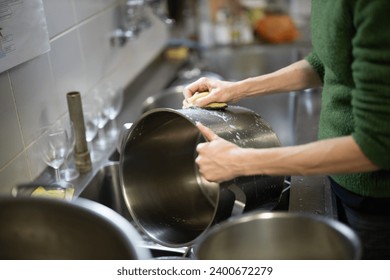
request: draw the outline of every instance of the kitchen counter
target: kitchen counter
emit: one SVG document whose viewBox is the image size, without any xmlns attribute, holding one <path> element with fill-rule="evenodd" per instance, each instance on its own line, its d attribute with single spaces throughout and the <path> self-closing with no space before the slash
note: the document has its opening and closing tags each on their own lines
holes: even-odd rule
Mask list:
<svg viewBox="0 0 390 280">
<path fill-rule="evenodd" d="M 323 176 L 294 176 L 291 180 L 291 185 L 289 207 L 289 212 L 303 212 L 316 214 L 326 216 L 330 218 L 336 218 L 337 216 L 335 206 L 328 179 Z"/>
</svg>

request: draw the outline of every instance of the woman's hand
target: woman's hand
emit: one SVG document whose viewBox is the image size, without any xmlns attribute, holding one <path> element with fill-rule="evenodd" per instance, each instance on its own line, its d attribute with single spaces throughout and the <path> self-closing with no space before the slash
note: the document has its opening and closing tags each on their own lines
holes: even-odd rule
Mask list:
<svg viewBox="0 0 390 280">
<path fill-rule="evenodd" d="M 240 147 L 228 141 L 221 138 L 208 128 L 200 123 L 197 123 L 197 127 L 203 135 L 209 142 L 202 143 L 198 144 L 197 149 L 198 155 L 195 161 L 198 165 L 200 174 L 207 180 L 211 182 L 218 182 L 227 181 L 236 177 L 240 176 L 240 168 L 242 164 L 239 159 Z"/>
<path fill-rule="evenodd" d="M 186 87 L 183 92 L 184 98 L 183 107 L 187 107 L 191 104 L 200 107 L 204 107 L 210 103 L 219 102 L 227 103 L 232 102 L 238 101 L 237 94 L 235 91 L 234 82 L 222 81 L 214 79 L 203 77 L 194 82 Z M 196 92 L 210 92 L 207 96 L 200 98 L 196 99 L 192 98 Z"/>
</svg>

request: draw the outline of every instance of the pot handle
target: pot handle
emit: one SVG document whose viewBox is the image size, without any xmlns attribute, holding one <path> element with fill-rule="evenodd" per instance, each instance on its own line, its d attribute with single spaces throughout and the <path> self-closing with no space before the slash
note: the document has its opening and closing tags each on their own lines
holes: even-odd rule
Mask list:
<svg viewBox="0 0 390 280">
<path fill-rule="evenodd" d="M 234 184 L 229 185 L 228 188 L 235 196 L 235 199 L 231 215 L 234 216 L 239 215 L 243 213 L 246 205 L 246 196 L 242 189 L 237 186 L 237 185 L 233 183 Z"/>
</svg>

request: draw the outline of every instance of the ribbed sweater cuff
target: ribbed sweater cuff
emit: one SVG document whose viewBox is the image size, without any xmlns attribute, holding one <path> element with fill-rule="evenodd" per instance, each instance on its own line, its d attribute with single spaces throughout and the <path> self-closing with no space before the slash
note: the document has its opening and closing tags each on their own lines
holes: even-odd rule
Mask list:
<svg viewBox="0 0 390 280">
<path fill-rule="evenodd" d="M 314 52 L 310 52 L 305 58 L 306 62 L 307 60 L 308 62 L 318 74 L 323 82 L 324 78 L 324 68 L 322 63 Z"/>
</svg>

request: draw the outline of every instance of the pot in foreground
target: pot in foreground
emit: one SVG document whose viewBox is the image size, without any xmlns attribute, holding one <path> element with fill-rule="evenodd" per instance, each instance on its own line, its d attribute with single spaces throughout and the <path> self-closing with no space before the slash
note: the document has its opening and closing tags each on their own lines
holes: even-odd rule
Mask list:
<svg viewBox="0 0 390 280">
<path fill-rule="evenodd" d="M 5 198 L 0 198 L 0 259 L 47 260 L 61 260 L 132 259 L 148 259 L 152 257 L 148 249 L 140 247 L 142 241 L 141 237 L 135 229 L 128 221 L 112 210 L 98 203 L 85 199 L 79 198 L 71 202 L 66 202 L 58 199 L 40 198 Z"/>
</svg>

